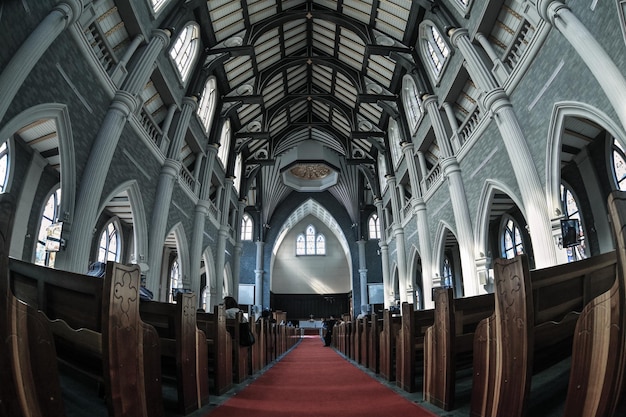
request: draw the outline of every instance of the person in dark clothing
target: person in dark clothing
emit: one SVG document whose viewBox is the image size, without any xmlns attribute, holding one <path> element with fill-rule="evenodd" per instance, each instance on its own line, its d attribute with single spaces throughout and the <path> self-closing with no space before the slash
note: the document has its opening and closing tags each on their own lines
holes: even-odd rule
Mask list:
<svg viewBox="0 0 626 417">
<path fill-rule="evenodd" d="M 324 340 L 325 346 L 331 346 L 333 328 L 336 323 L 335 317 L 331 315 L 329 319 L 325 321 L 326 329 L 326 331 L 324 335 Z"/>
</svg>

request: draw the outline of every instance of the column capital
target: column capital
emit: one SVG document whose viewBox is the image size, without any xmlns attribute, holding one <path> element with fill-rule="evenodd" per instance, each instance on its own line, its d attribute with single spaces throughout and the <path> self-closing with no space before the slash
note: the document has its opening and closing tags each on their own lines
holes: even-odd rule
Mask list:
<svg viewBox="0 0 626 417">
<path fill-rule="evenodd" d="M 451 42 L 454 46 L 458 46 L 458 42 L 459 38 L 464 37 L 468 38 L 469 40 L 469 32 L 467 29 L 463 28 L 451 28 L 448 32 Z"/>
<path fill-rule="evenodd" d="M 494 113 L 504 107 L 511 107 L 512 105 L 507 94 L 504 89 L 500 87 L 487 92 L 484 96 L 482 101 L 485 108 L 493 111 Z"/>
<path fill-rule="evenodd" d="M 138 106 L 138 102 L 135 96 L 128 92 L 123 90 L 118 90 L 115 95 L 111 104 L 111 107 L 122 112 L 126 117 L 132 113 L 136 110 Z"/>
<path fill-rule="evenodd" d="M 196 110 L 198 106 L 198 101 L 196 97 L 194 96 L 187 96 L 183 98 L 182 102 L 183 106 L 191 107 L 192 111 Z"/>
<path fill-rule="evenodd" d="M 422 100 L 425 107 L 430 105 L 435 104 L 438 108 L 438 97 L 435 95 L 429 94 L 427 94 L 423 96 Z"/>
<path fill-rule="evenodd" d="M 569 9 L 569 7 L 562 2 L 557 0 L 537 0 L 536 4 L 536 8 L 541 18 L 553 24 L 558 15 L 558 11 L 564 8 Z"/>
<path fill-rule="evenodd" d="M 54 9 L 63 13 L 66 20 L 66 27 L 67 27 L 73 24 L 78 20 L 82 13 L 84 8 L 83 0 L 65 0 L 64 2 L 57 5 Z"/>
<path fill-rule="evenodd" d="M 158 39 L 162 42 L 164 47 L 168 45 L 170 41 L 171 32 L 169 30 L 165 29 L 156 29 L 151 32 L 152 37 Z"/>
</svg>

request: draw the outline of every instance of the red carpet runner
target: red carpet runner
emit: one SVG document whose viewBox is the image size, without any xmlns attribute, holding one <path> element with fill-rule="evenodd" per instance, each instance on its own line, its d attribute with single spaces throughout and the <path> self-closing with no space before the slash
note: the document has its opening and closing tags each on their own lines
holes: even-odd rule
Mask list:
<svg viewBox="0 0 626 417">
<path fill-rule="evenodd" d="M 304 338 L 298 346 L 250 385 L 208 414 L 209 417 L 352 417 L 376 417 L 385 416 L 408 417 L 430 417 L 435 415 L 427 411 L 386 387 L 350 363 L 331 348 L 325 347 L 318 336 L 310 336 Z"/>
</svg>

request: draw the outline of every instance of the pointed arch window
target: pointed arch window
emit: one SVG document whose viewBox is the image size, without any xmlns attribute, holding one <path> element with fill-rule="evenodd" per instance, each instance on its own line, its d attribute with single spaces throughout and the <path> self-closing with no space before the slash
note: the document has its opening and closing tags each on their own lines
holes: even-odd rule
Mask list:
<svg viewBox="0 0 626 417">
<path fill-rule="evenodd" d="M 505 216 L 503 219 L 503 225 L 501 231 L 501 256 L 507 259 L 511 259 L 520 254 L 524 254 L 524 248 L 522 236 L 519 226 L 513 218 L 509 216 Z"/>
<path fill-rule="evenodd" d="M 375 213 L 370 216 L 368 223 L 368 231 L 369 239 L 376 239 L 380 240 L 381 236 L 380 235 L 380 222 L 377 213 Z"/>
<path fill-rule="evenodd" d="M 622 147 L 617 140 L 613 139 L 613 148 L 612 152 L 613 164 L 613 168 L 616 185 L 619 190 L 626 191 L 626 155 Z"/>
<path fill-rule="evenodd" d="M 428 69 L 430 70 L 431 74 L 436 81 L 440 79 L 443 71 L 448 61 L 450 54 L 450 48 L 435 25 L 430 22 L 426 22 L 420 27 L 420 31 L 422 40 L 421 45 L 422 53 L 426 59 Z"/>
<path fill-rule="evenodd" d="M 182 278 L 181 276 L 180 265 L 177 257 L 172 262 L 170 268 L 170 273 L 169 275 L 171 292 L 169 298 L 171 303 L 175 302 L 177 292 L 183 288 Z"/>
<path fill-rule="evenodd" d="M 241 153 L 238 153 L 235 158 L 234 175 L 235 176 L 233 184 L 237 193 L 237 195 L 240 195 L 241 190 L 242 176 L 242 157 Z"/>
<path fill-rule="evenodd" d="M 230 120 L 226 119 L 223 125 L 220 138 L 220 146 L 218 152 L 218 157 L 222 163 L 225 170 L 227 169 L 227 164 L 230 145 L 231 137 Z"/>
<path fill-rule="evenodd" d="M 386 177 L 385 179 L 386 173 L 386 166 L 384 156 L 381 152 L 378 155 L 378 170 L 381 193 L 383 189 L 384 190 L 387 184 Z"/>
<path fill-rule="evenodd" d="M 182 82 L 186 82 L 191 72 L 192 66 L 198 54 L 200 47 L 199 37 L 200 31 L 198 24 L 194 23 L 188 23 L 182 30 L 174 42 L 173 46 L 170 51 L 170 58 L 174 61 Z"/>
<path fill-rule="evenodd" d="M 0 145 L 0 194 L 5 192 L 7 187 L 9 168 L 9 152 L 7 140 Z"/>
<path fill-rule="evenodd" d="M 392 159 L 395 167 L 401 159 L 402 155 L 402 151 L 400 143 L 402 139 L 400 133 L 399 126 L 395 119 L 391 118 L 389 122 L 389 139 L 391 151 Z"/>
<path fill-rule="evenodd" d="M 253 221 L 250 215 L 246 213 L 244 213 L 242 217 L 241 230 L 241 240 L 244 241 L 252 241 L 253 237 Z"/>
<path fill-rule="evenodd" d="M 326 240 L 324 234 L 318 233 L 313 225 L 308 225 L 304 234 L 303 232 L 296 237 L 296 255 L 326 255 Z"/>
<path fill-rule="evenodd" d="M 59 188 L 52 192 L 43 209 L 40 224 L 37 242 L 35 250 L 35 264 L 46 266 L 53 268 L 54 266 L 56 252 L 49 252 L 45 250 L 47 233 L 49 226 L 58 221 L 60 208 L 61 194 L 61 189 Z"/>
<path fill-rule="evenodd" d="M 206 132 L 210 130 L 215 110 L 217 93 L 216 82 L 215 77 L 210 77 L 205 84 L 197 110 L 197 114 Z"/>
<path fill-rule="evenodd" d="M 565 183 L 561 183 L 561 202 L 562 212 L 566 219 L 575 219 L 579 221 L 580 227 L 580 231 L 578 237 L 578 245 L 566 248 L 568 258 L 568 262 L 571 262 L 587 258 L 584 229 L 578 203 L 577 198 L 571 187 Z"/>
<path fill-rule="evenodd" d="M 403 79 L 402 98 L 403 103 L 408 126 L 409 126 L 411 135 L 415 135 L 421 119 L 423 115 L 423 111 L 419 97 L 419 93 L 416 85 L 413 79 L 410 75 L 405 75 Z"/>
<path fill-rule="evenodd" d="M 120 259 L 120 241 L 119 226 L 115 220 L 111 220 L 105 227 L 100 236 L 97 261 L 105 263 L 108 261 L 114 261 L 118 262 Z"/>
<path fill-rule="evenodd" d="M 150 0 L 150 2 L 152 9 L 155 12 L 153 13 L 157 13 L 170 1 L 168 0 Z"/>
<path fill-rule="evenodd" d="M 442 283 L 445 288 L 452 288 L 454 283 L 453 276 L 453 270 L 451 262 L 449 257 L 445 256 L 443 263 L 442 270 L 443 283 Z"/>
</svg>

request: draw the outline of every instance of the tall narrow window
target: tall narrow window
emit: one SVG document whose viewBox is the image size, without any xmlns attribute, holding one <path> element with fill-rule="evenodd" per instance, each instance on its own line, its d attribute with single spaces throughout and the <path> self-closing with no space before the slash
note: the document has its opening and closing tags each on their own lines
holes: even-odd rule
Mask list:
<svg viewBox="0 0 626 417">
<path fill-rule="evenodd" d="M 242 216 L 241 231 L 241 240 L 244 241 L 252 241 L 253 237 L 253 221 L 250 215 L 246 213 Z"/>
<path fill-rule="evenodd" d="M 398 124 L 394 119 L 390 119 L 389 124 L 389 139 L 391 151 L 392 159 L 395 167 L 401 159 L 402 153 L 400 142 L 401 142 L 401 137 L 399 128 Z"/>
<path fill-rule="evenodd" d="M 171 290 L 170 295 L 170 303 L 175 301 L 178 290 L 182 289 L 182 281 L 180 271 L 180 265 L 177 257 L 173 261 L 170 268 L 170 286 Z"/>
<path fill-rule="evenodd" d="M 296 255 L 326 255 L 326 241 L 324 235 L 320 233 L 317 233 L 315 228 L 313 225 L 309 225 L 304 233 L 299 234 L 296 238 Z"/>
<path fill-rule="evenodd" d="M 368 229 L 369 239 L 380 239 L 380 224 L 378 215 L 375 213 L 370 216 L 368 223 Z"/>
<path fill-rule="evenodd" d="M 61 189 L 59 188 L 52 193 L 48 199 L 43 211 L 40 224 L 37 242 L 35 250 L 35 264 L 51 267 L 54 267 L 56 252 L 49 252 L 45 250 L 47 233 L 49 226 L 58 221 L 59 212 L 61 197 Z"/>
<path fill-rule="evenodd" d="M 199 51 L 200 46 L 199 39 L 199 26 L 193 22 L 184 27 L 174 42 L 173 46 L 170 51 L 170 57 L 174 62 L 179 73 L 182 82 L 185 83 L 190 75 L 192 66 Z"/>
<path fill-rule="evenodd" d="M 6 141 L 0 145 L 0 193 L 5 193 L 8 179 L 9 165 L 9 158 L 8 145 Z"/>
<path fill-rule="evenodd" d="M 119 243 L 120 241 L 118 228 L 115 221 L 111 220 L 106 226 L 100 235 L 100 239 L 98 253 L 98 261 L 105 263 L 108 261 L 119 261 L 120 257 Z"/>
<path fill-rule="evenodd" d="M 453 278 L 453 271 L 452 266 L 450 260 L 448 256 L 447 255 L 444 259 L 442 270 L 443 283 L 442 283 L 444 287 L 449 288 L 453 287 L 454 283 Z"/>
<path fill-rule="evenodd" d="M 217 94 L 216 81 L 215 77 L 210 77 L 206 83 L 197 109 L 197 113 L 207 133 L 210 130 L 216 105 L 216 98 Z"/>
<path fill-rule="evenodd" d="M 621 146 L 618 141 L 614 139 L 613 142 L 613 153 L 612 151 L 614 173 L 617 187 L 622 191 L 626 191 L 626 156 L 624 150 Z"/>
<path fill-rule="evenodd" d="M 411 131 L 411 135 L 415 135 L 419 126 L 419 122 L 422 117 L 423 113 L 417 87 L 412 77 L 406 74 L 403 79 L 402 97 L 407 123 Z"/>
<path fill-rule="evenodd" d="M 582 220 L 575 194 L 571 188 L 566 184 L 562 183 L 561 186 L 561 201 L 562 211 L 566 219 L 573 219 L 578 220 L 580 227 L 578 238 L 578 245 L 567 248 L 568 263 L 570 262 L 587 258 L 585 237 L 584 230 L 582 223 Z"/>
<path fill-rule="evenodd" d="M 430 22 L 423 24 L 420 28 L 420 32 L 422 40 L 422 52 L 428 63 L 427 67 L 429 68 L 434 79 L 438 81 L 448 60 L 450 53 L 450 49 L 437 28 Z"/>
<path fill-rule="evenodd" d="M 235 176 L 233 184 L 237 193 L 237 195 L 240 195 L 241 190 L 242 178 L 243 174 L 242 169 L 242 157 L 241 153 L 238 153 L 235 158 L 234 175 Z"/>
<path fill-rule="evenodd" d="M 151 6 L 152 6 L 152 10 L 156 13 L 160 11 L 168 2 L 170 0 L 150 0 Z"/>
<path fill-rule="evenodd" d="M 381 193 L 382 195 L 382 191 L 385 190 L 387 184 L 386 177 L 385 177 L 387 172 L 386 167 L 384 155 L 380 152 L 378 155 L 378 170 Z"/>
<path fill-rule="evenodd" d="M 520 254 L 524 253 L 524 249 L 522 237 L 519 226 L 518 226 L 516 221 L 510 216 L 505 216 L 501 233 L 501 238 L 502 258 L 511 259 Z"/>
<path fill-rule="evenodd" d="M 230 125 L 230 121 L 228 118 L 224 123 L 222 129 L 220 140 L 220 146 L 218 152 L 218 157 L 222 163 L 225 170 L 227 167 L 228 157 L 230 145 L 231 137 Z"/>
</svg>

